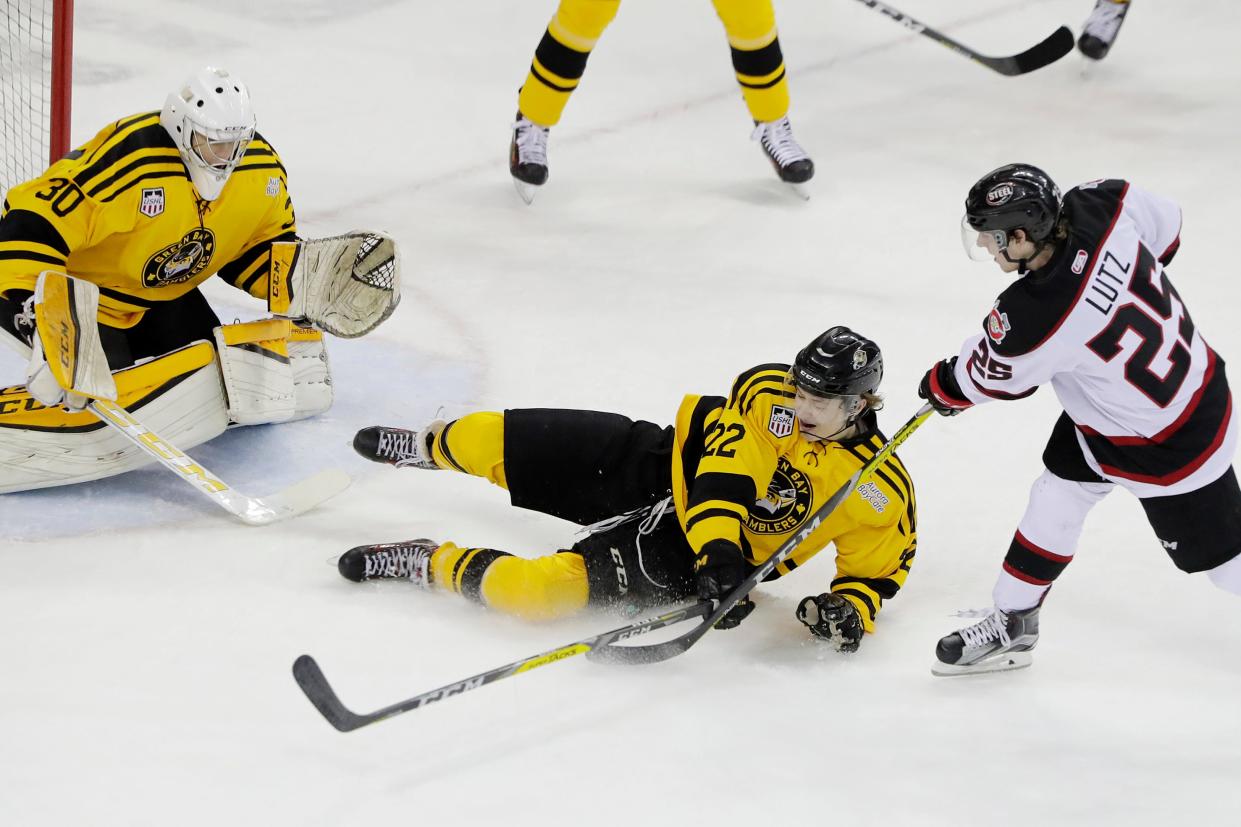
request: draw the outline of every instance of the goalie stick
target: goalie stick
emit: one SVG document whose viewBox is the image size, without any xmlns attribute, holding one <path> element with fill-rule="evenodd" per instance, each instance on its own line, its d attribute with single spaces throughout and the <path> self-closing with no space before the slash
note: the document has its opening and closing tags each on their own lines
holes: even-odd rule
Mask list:
<svg viewBox="0 0 1241 827">
<path fill-rule="evenodd" d="M 484 672 L 418 695 L 367 714 L 358 714 L 346 708 L 341 702 L 312 656 L 304 653 L 295 660 L 292 669 L 295 680 L 305 695 L 329 723 L 341 732 L 349 732 L 365 726 L 533 669 L 591 651 L 616 641 L 627 639 L 692 618 L 704 616 L 710 610 L 711 602 L 701 601 L 644 621 L 640 621 Z"/>
<path fill-rule="evenodd" d="M 94 399 L 86 407 L 106 425 L 114 428 L 141 450 L 158 461 L 237 518 L 250 525 L 266 525 L 296 516 L 316 506 L 346 489 L 352 481 L 346 472 L 334 469 L 319 472 L 263 499 L 248 496 L 233 488 L 171 443 L 145 426 L 125 408 L 108 400 Z M 0 337 L 25 358 L 30 358 L 31 347 L 0 327 Z"/>
<path fill-rule="evenodd" d="M 639 664 L 657 663 L 674 657 L 687 651 L 738 603 L 748 595 L 776 566 L 795 552 L 804 540 L 812 534 L 861 482 L 868 478 L 934 411 L 929 403 L 924 405 L 876 452 L 874 456 L 832 494 L 830 498 L 813 514 L 802 529 L 783 544 L 730 593 L 722 599 L 706 619 L 684 634 L 671 640 L 657 644 L 634 646 L 617 646 L 618 639 L 595 648 L 587 654 L 588 660 L 608 663 Z"/>
<path fill-rule="evenodd" d="M 1004 57 L 988 57 L 973 50 L 878 0 L 858 0 L 867 6 L 883 14 L 913 32 L 926 36 L 957 53 L 1001 74 L 1008 76 L 1017 76 L 1045 67 L 1073 51 L 1075 40 L 1072 31 L 1063 25 L 1042 41 L 1020 54 Z"/>
</svg>

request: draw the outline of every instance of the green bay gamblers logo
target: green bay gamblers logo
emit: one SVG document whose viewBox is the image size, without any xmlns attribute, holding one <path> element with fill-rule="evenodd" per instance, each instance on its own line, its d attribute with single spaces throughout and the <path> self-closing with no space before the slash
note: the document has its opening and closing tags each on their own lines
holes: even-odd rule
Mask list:
<svg viewBox="0 0 1241 827">
<path fill-rule="evenodd" d="M 790 532 L 799 527 L 809 516 L 813 499 L 813 493 L 808 476 L 781 457 L 765 497 L 756 501 L 747 519 L 747 528 L 755 534 L 777 534 Z"/>
<path fill-rule="evenodd" d="M 162 249 L 148 260 L 143 271 L 143 283 L 145 287 L 157 288 L 185 282 L 201 273 L 209 264 L 216 245 L 216 241 L 213 232 L 207 228 L 199 227 L 191 230 L 180 240 Z"/>
</svg>

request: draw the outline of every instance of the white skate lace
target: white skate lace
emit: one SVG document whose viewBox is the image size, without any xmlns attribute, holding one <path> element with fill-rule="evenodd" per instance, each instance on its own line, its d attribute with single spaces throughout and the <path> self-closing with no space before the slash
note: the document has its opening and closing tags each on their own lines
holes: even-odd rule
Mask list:
<svg viewBox="0 0 1241 827">
<path fill-rule="evenodd" d="M 1007 618 L 1005 614 L 997 609 L 993 609 L 978 623 L 958 631 L 967 647 L 978 647 L 986 644 L 998 638 L 1002 645 L 1008 646 L 1011 641 L 1006 628 Z"/>
<path fill-rule="evenodd" d="M 537 125 L 524 118 L 519 118 L 512 126 L 515 132 L 515 140 L 518 151 L 519 163 L 547 166 L 547 147 L 548 129 Z"/>
<path fill-rule="evenodd" d="M 1113 0 L 1099 0 L 1083 28 L 1084 33 L 1091 35 L 1106 43 L 1111 43 L 1114 39 L 1127 9 L 1127 4 L 1113 2 Z"/>
<path fill-rule="evenodd" d="M 376 453 L 381 457 L 386 457 L 396 460 L 398 465 L 405 463 L 416 457 L 415 439 L 417 435 L 412 432 L 394 429 L 383 429 L 379 431 Z"/>
<path fill-rule="evenodd" d="M 426 581 L 426 568 L 430 555 L 421 553 L 421 549 L 413 547 L 399 547 L 391 549 L 383 549 L 364 555 L 365 577 L 405 577 L 421 582 Z"/>
<path fill-rule="evenodd" d="M 751 140 L 759 140 L 767 153 L 768 153 L 782 169 L 797 161 L 808 159 L 808 155 L 793 137 L 787 116 L 775 122 L 761 122 L 757 124 L 751 136 Z"/>
</svg>

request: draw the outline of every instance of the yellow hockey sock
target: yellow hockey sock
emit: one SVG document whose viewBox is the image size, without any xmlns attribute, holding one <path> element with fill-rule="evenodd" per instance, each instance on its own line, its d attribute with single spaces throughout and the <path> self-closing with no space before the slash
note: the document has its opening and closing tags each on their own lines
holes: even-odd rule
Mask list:
<svg viewBox="0 0 1241 827">
<path fill-rule="evenodd" d="M 445 542 L 433 554 L 431 560 L 431 582 L 434 587 L 461 594 L 492 609 L 529 620 L 548 620 L 575 614 L 587 605 L 589 591 L 585 563 L 581 555 L 569 551 L 530 559 L 520 558 L 498 550 L 481 548 L 465 548 Z"/>
</svg>

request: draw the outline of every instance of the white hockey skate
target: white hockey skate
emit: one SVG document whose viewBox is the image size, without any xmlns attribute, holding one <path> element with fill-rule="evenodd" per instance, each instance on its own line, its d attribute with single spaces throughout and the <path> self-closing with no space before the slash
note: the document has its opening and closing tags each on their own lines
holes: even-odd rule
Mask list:
<svg viewBox="0 0 1241 827">
<path fill-rule="evenodd" d="M 954 676 L 1005 671 L 1028 667 L 1033 661 L 1029 652 L 1037 645 L 1039 606 L 1028 609 L 1006 613 L 994 608 L 985 612 L 982 621 L 941 638 L 936 649 L 937 659 L 930 670 L 937 676 Z"/>
<path fill-rule="evenodd" d="M 510 147 L 510 170 L 516 190 L 524 202 L 528 205 L 532 204 L 536 190 L 545 183 L 549 175 L 547 159 L 547 145 L 549 130 L 530 121 L 519 111 L 512 126 L 513 135 Z"/>
<path fill-rule="evenodd" d="M 761 147 L 781 180 L 789 185 L 797 195 L 804 199 L 808 200 L 810 196 L 809 190 L 804 186 L 814 175 L 814 164 L 810 157 L 798 143 L 793 136 L 789 120 L 787 116 L 775 121 L 767 122 L 757 122 L 750 138 L 760 142 Z"/>
</svg>

